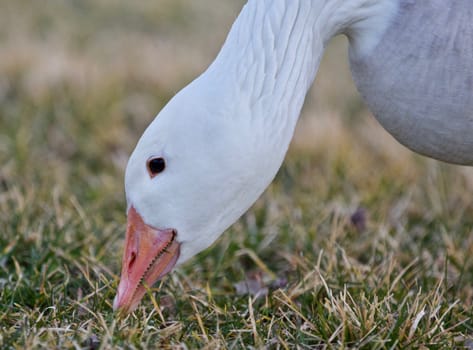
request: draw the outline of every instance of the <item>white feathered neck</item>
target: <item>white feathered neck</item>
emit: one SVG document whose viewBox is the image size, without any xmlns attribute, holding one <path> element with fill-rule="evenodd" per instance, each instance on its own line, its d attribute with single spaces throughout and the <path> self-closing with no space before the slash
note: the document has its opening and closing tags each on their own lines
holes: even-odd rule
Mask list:
<svg viewBox="0 0 473 350">
<path fill-rule="evenodd" d="M 218 56 L 203 76 L 209 85 L 217 84 L 234 98 L 234 104 L 227 105 L 229 111 L 238 103 L 237 109 L 246 109 L 246 113 L 232 113 L 243 118 L 258 119 L 257 123 L 264 119 L 265 125 L 260 130 L 269 130 L 272 137 L 287 133 L 290 139 L 308 90 L 312 84 L 327 42 L 335 35 L 343 32 L 347 34 L 351 41 L 352 51 L 361 55 L 368 54 L 381 38 L 397 8 L 397 1 L 388 0 L 254 0 L 247 3 L 236 20 Z M 284 136 L 285 145 L 290 141 Z"/>
</svg>

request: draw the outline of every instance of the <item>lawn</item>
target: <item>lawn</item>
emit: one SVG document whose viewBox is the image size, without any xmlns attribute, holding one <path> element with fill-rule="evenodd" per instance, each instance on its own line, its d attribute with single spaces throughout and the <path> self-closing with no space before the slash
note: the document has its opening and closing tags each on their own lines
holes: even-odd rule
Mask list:
<svg viewBox="0 0 473 350">
<path fill-rule="evenodd" d="M 336 40 L 329 48 L 315 84 L 309 94 L 292 146 L 276 179 L 254 206 L 211 247 L 173 272 L 148 292 L 137 311 L 121 319 L 111 309 L 118 281 L 126 220 L 123 178 L 126 161 L 141 133 L 170 97 L 202 71 L 214 58 L 243 1 L 192 0 L 98 1 L 18 0 L 2 4 L 0 19 L 0 349 L 126 349 L 159 348 L 185 349 L 204 348 L 329 349 L 333 348 L 374 349 L 419 348 L 430 349 L 473 348 L 473 170 L 418 157 L 398 144 L 381 128 L 365 108 L 350 79 L 345 40 Z"/>
</svg>

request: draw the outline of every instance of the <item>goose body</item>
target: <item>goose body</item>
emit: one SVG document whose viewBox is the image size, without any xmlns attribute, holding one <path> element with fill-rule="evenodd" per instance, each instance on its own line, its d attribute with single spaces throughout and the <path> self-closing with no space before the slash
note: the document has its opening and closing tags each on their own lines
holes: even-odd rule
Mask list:
<svg viewBox="0 0 473 350">
<path fill-rule="evenodd" d="M 468 0 L 458 0 L 446 2 L 441 0 L 418 1 L 414 0 L 401 0 L 399 4 L 398 12 L 378 44 L 369 54 L 362 56 L 350 51 L 350 60 L 353 76 L 357 87 L 367 104 L 378 120 L 397 140 L 414 151 L 446 162 L 469 165 L 473 164 L 473 23 L 473 3 Z"/>
<path fill-rule="evenodd" d="M 128 223 L 120 282 L 113 306 L 123 312 L 133 311 L 146 291 L 144 284 L 150 286 L 173 268 L 209 246 L 252 205 L 273 179 L 285 156 L 307 92 L 313 81 L 327 42 L 336 34 L 346 34 L 350 42 L 350 62 L 356 85 L 378 120 L 399 141 L 415 151 L 444 161 L 462 164 L 473 164 L 473 23 L 473 3 L 468 0 L 445 1 L 440 0 L 250 0 L 236 20 L 217 58 L 203 74 L 176 95 L 163 109 L 141 137 L 127 165 L 125 184 L 128 208 Z"/>
</svg>

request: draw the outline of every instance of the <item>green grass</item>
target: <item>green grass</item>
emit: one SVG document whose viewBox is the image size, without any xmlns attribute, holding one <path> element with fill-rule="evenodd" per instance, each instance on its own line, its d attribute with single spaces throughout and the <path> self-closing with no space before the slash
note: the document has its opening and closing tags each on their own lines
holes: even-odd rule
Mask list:
<svg viewBox="0 0 473 350">
<path fill-rule="evenodd" d="M 472 176 L 469 169 L 447 165 L 410 154 L 390 139 L 373 121 L 348 82 L 343 43 L 334 44 L 306 106 L 294 143 L 275 181 L 256 204 L 217 243 L 167 277 L 150 291 L 136 312 L 119 320 L 110 307 L 117 287 L 125 225 L 123 174 L 125 162 L 141 132 L 169 97 L 207 65 L 223 39 L 238 6 L 206 1 L 190 7 L 191 1 L 146 2 L 131 8 L 128 3 L 107 1 L 59 4 L 52 0 L 40 5 L 12 1 L 0 17 L 0 175 L 0 349 L 82 348 L 93 349 L 175 348 L 239 348 L 298 349 L 351 348 L 374 349 L 419 348 L 442 349 L 473 348 L 473 221 Z M 204 17 L 210 7 L 215 29 L 210 37 Z M 16 27 L 6 18 L 16 13 Z M 94 17 L 83 15 L 94 10 Z"/>
</svg>

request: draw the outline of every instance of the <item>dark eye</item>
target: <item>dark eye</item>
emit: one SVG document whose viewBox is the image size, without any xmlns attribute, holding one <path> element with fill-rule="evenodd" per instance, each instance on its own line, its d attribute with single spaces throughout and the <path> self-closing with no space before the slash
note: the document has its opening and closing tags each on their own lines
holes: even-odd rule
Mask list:
<svg viewBox="0 0 473 350">
<path fill-rule="evenodd" d="M 164 158 L 160 157 L 156 157 L 158 158 L 152 158 L 148 160 L 147 165 L 148 171 L 151 178 L 152 178 L 162 172 L 165 168 L 165 162 Z"/>
</svg>

